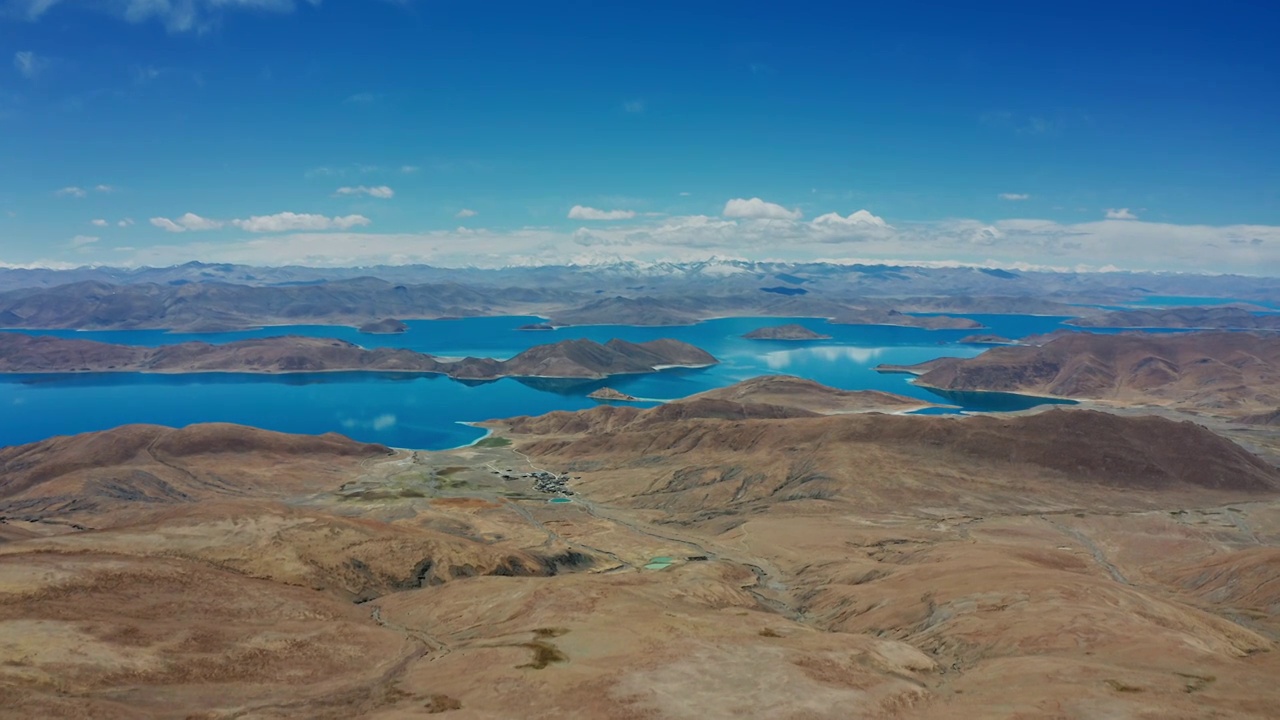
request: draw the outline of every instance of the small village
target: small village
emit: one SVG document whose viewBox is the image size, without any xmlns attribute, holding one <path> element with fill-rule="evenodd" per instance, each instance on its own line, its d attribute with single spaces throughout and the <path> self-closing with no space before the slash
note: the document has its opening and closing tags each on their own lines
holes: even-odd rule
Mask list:
<svg viewBox="0 0 1280 720">
<path fill-rule="evenodd" d="M 492 470 L 493 474 L 499 475 L 503 480 L 510 481 L 524 479 L 533 480 L 535 490 L 542 493 L 569 496 L 575 495 L 574 491 L 568 488 L 568 482 L 572 479 L 577 480 L 581 477 L 572 477 L 568 474 L 557 474 L 545 471 L 538 471 L 523 473 L 510 470 Z"/>
</svg>

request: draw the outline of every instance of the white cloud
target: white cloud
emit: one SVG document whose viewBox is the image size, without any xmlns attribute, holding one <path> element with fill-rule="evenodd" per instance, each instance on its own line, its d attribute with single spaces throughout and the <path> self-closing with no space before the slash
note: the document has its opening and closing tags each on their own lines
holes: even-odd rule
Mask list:
<svg viewBox="0 0 1280 720">
<path fill-rule="evenodd" d="M 644 100 L 640 99 L 631 100 L 624 103 L 623 108 L 625 112 L 634 114 L 637 113 L 642 113 L 646 108 L 646 104 Z"/>
<path fill-rule="evenodd" d="M 730 218 L 792 220 L 798 220 L 803 216 L 799 210 L 789 210 L 778 204 L 767 202 L 757 197 L 749 199 L 732 199 L 727 202 L 722 212 L 723 216 Z"/>
<path fill-rule="evenodd" d="M 1029 200 L 1031 196 L 1029 194 L 1021 193 L 1001 193 L 997 196 L 1002 200 L 1011 201 L 1022 201 Z"/>
<path fill-rule="evenodd" d="M 193 213 L 186 213 L 176 221 L 188 230 L 195 231 L 202 231 L 213 230 L 221 228 L 225 224 L 220 221 L 204 218 Z"/>
<path fill-rule="evenodd" d="M 409 165 L 405 165 L 400 168 L 400 172 L 403 174 L 413 174 L 418 172 L 421 168 L 417 166 Z"/>
<path fill-rule="evenodd" d="M 691 195 L 691 193 L 686 191 L 682 191 L 677 194 L 682 197 L 687 197 Z"/>
<path fill-rule="evenodd" d="M 76 235 L 70 242 L 71 247 L 75 248 L 79 248 L 96 243 L 98 242 L 100 238 L 95 236 L 80 235 Z"/>
<path fill-rule="evenodd" d="M 79 187 L 73 186 L 68 186 L 55 191 L 55 196 L 64 197 L 85 198 L 87 194 L 85 190 Z"/>
<path fill-rule="evenodd" d="M 1139 218 L 1128 209 L 1130 208 L 1120 208 L 1118 209 L 1107 209 L 1105 215 L 1106 219 L 1113 220 L 1136 220 Z"/>
<path fill-rule="evenodd" d="M 121 228 L 128 227 L 134 225 L 134 220 L 130 218 L 126 218 L 117 222 L 117 226 Z"/>
<path fill-rule="evenodd" d="M 392 198 L 395 194 L 394 190 L 387 186 L 365 187 L 367 186 L 357 186 L 355 187 L 341 187 L 336 192 L 337 195 L 351 196 L 356 195 L 365 195 L 376 198 L 385 199 Z"/>
<path fill-rule="evenodd" d="M 99 227 L 105 227 L 108 225 L 108 221 L 104 219 L 95 219 L 91 221 L 92 225 Z"/>
<path fill-rule="evenodd" d="M 199 216 L 193 213 L 186 213 L 175 220 L 159 217 L 150 219 L 151 224 L 167 231 L 177 233 L 189 231 L 193 232 L 215 230 L 225 226 L 223 222 Z"/>
<path fill-rule="evenodd" d="M 355 227 L 370 225 L 371 221 L 362 215 L 354 215 L 329 217 L 317 214 L 301 214 L 290 212 L 284 212 L 266 216 L 253 216 L 247 219 L 235 219 L 228 222 L 202 217 L 193 213 L 187 213 L 176 219 L 158 217 L 149 219 L 151 225 L 173 233 L 192 232 L 215 230 L 230 225 L 245 231 L 257 233 L 270 233 L 333 230 L 348 230 Z"/>
<path fill-rule="evenodd" d="M 318 6 L 321 0 L 304 0 L 300 3 L 293 0 L 116 0 L 112 2 L 81 0 L 10 0 L 9 7 L 15 9 L 28 21 L 36 22 L 57 5 L 78 5 L 115 15 L 130 23 L 135 24 L 158 20 L 171 32 L 207 31 L 217 24 L 225 11 L 243 9 L 263 12 L 290 13 L 299 5 Z"/>
<path fill-rule="evenodd" d="M 842 216 L 837 213 L 829 213 L 819 216 L 811 222 L 814 226 L 842 227 L 866 227 L 885 228 L 889 227 L 883 219 L 864 209 L 852 213 L 846 217 Z"/>
<path fill-rule="evenodd" d="M 347 230 L 352 228 L 371 224 L 371 219 L 361 215 L 355 215 L 328 217 L 317 214 L 299 214 L 291 212 L 284 212 L 267 216 L 253 216 L 246 220 L 238 219 L 231 223 L 242 230 L 258 233 L 272 233 L 306 231 L 339 230 Z"/>
<path fill-rule="evenodd" d="M 20 51 L 15 53 L 13 61 L 13 65 L 22 76 L 28 80 L 34 80 L 47 69 L 49 62 L 47 58 L 42 57 L 31 51 Z"/>
<path fill-rule="evenodd" d="M 99 184 L 94 187 L 94 191 L 105 194 L 114 192 L 117 189 L 113 186 L 104 184 Z"/>
<path fill-rule="evenodd" d="M 633 219 L 636 215 L 635 211 L 615 209 L 616 210 L 603 210 L 579 205 L 575 205 L 570 210 L 567 217 L 570 219 L 603 221 Z"/>
<path fill-rule="evenodd" d="M 463 208 L 456 213 L 455 217 L 461 219 L 470 218 L 475 216 L 479 213 L 471 209 Z"/>
<path fill-rule="evenodd" d="M 208 241 L 198 238 L 109 255 L 126 264 L 162 266 L 194 260 L 265 265 L 297 264 L 326 267 L 422 263 L 446 267 L 487 267 L 624 261 L 644 263 L 698 261 L 715 257 L 767 261 L 906 264 L 939 267 L 987 266 L 1012 269 L 1129 270 L 1242 273 L 1280 276 L 1280 226 L 1243 225 L 1227 226 L 1178 225 L 1130 220 L 1106 220 L 1069 224 L 1037 219 L 1014 219 L 989 222 L 962 218 L 931 222 L 897 221 L 891 226 L 867 212 L 844 215 L 828 213 L 814 220 L 738 219 L 699 215 L 636 219 L 634 223 L 589 224 L 566 232 L 545 227 L 504 230 L 459 228 L 421 233 L 387 234 L 352 230 L 369 222 L 359 216 L 336 218 L 287 214 L 235 222 L 240 229 L 279 234 Z M 67 249 L 67 256 L 53 261 L 80 259 Z M 174 220 L 166 220 L 175 227 L 186 229 Z"/>
</svg>

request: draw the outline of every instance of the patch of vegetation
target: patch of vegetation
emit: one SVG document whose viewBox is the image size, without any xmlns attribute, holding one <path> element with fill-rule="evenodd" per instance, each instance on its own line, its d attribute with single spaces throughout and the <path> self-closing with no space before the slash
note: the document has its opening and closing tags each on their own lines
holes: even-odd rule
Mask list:
<svg viewBox="0 0 1280 720">
<path fill-rule="evenodd" d="M 533 631 L 535 635 L 540 638 L 551 638 L 560 637 L 568 633 L 570 629 L 564 628 L 538 628 Z"/>
<path fill-rule="evenodd" d="M 448 477 L 457 473 L 471 469 L 463 466 L 450 466 L 437 470 L 435 474 L 440 477 Z"/>
<path fill-rule="evenodd" d="M 1127 684 L 1121 681 L 1114 679 L 1108 679 L 1104 682 L 1115 691 L 1125 693 L 1133 693 L 1144 692 L 1143 688 Z"/>
<path fill-rule="evenodd" d="M 568 657 L 551 643 L 540 640 L 531 641 L 520 645 L 533 651 L 533 657 L 530 662 L 517 666 L 517 669 L 533 669 L 537 670 L 544 669 L 554 663 L 563 663 L 568 661 Z"/>
<path fill-rule="evenodd" d="M 760 630 L 758 634 L 763 637 L 772 638 L 779 638 L 783 637 L 781 634 L 774 630 L 767 627 L 761 630 Z"/>
<path fill-rule="evenodd" d="M 462 704 L 460 700 L 443 694 L 432 694 L 424 705 L 427 714 L 436 714 L 454 710 L 458 710 L 462 708 Z"/>
<path fill-rule="evenodd" d="M 475 443 L 475 447 L 482 448 L 498 448 L 510 446 L 513 443 L 509 439 L 501 437 L 492 437 L 487 437 Z"/>
</svg>

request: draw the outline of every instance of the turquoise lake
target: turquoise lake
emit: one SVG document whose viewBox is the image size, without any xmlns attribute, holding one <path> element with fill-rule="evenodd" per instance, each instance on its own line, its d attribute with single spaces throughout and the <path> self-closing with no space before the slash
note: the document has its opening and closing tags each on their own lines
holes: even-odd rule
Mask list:
<svg viewBox="0 0 1280 720">
<path fill-rule="evenodd" d="M 722 361 L 720 365 L 703 369 L 674 369 L 649 375 L 617 376 L 604 381 L 506 379 L 480 384 L 458 382 L 442 376 L 360 372 L 283 375 L 227 374 L 159 375 L 116 373 L 0 376 L 0 445 L 22 444 L 54 436 L 106 429 L 131 422 L 180 426 L 202 422 L 230 422 L 294 433 L 339 432 L 357 439 L 416 449 L 441 449 L 470 443 L 484 433 L 461 422 L 588 408 L 599 404 L 585 396 L 603 385 L 654 402 L 683 397 L 764 374 L 793 374 L 844 389 L 878 389 L 983 412 L 1022 409 L 1046 402 L 1035 398 L 995 394 L 945 398 L 909 383 L 909 376 L 875 373 L 877 364 L 912 364 L 943 356 L 974 356 L 988 347 L 958 344 L 959 339 L 978 332 L 1016 338 L 1062 329 L 1061 317 L 968 315 L 987 326 L 985 330 L 923 330 L 903 327 L 835 325 L 816 319 L 760 318 L 719 319 L 681 327 L 586 326 L 549 331 L 520 331 L 516 328 L 539 320 L 531 317 L 501 317 L 409 322 L 408 333 L 373 337 L 342 326 L 293 326 L 224 333 L 189 334 L 154 331 L 26 331 L 37 334 L 149 346 L 197 340 L 214 343 L 289 334 L 339 338 L 368 347 L 395 346 L 443 356 L 510 357 L 531 346 L 571 338 L 645 340 L 670 337 L 701 346 Z M 758 327 L 795 322 L 834 338 L 812 342 L 750 341 L 739 336 Z"/>
</svg>

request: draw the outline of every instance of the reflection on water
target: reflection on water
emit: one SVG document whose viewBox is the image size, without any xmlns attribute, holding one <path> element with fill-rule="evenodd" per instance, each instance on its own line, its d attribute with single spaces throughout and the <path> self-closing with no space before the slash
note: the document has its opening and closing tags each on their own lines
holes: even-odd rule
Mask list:
<svg viewBox="0 0 1280 720">
<path fill-rule="evenodd" d="M 771 370 L 783 371 L 795 365 L 803 365 L 815 358 L 827 363 L 848 362 L 865 365 L 880 357 L 883 353 L 883 349 L 848 346 L 819 346 L 790 350 L 770 352 L 763 355 L 764 364 Z"/>
<path fill-rule="evenodd" d="M 297 334 L 342 338 L 367 346 L 405 347 L 442 356 L 484 355 L 507 358 L 533 345 L 583 337 L 601 342 L 617 337 L 637 343 L 667 336 L 702 347 L 722 361 L 718 366 L 697 369 L 675 368 L 652 374 L 617 376 L 603 380 L 528 378 L 462 382 L 439 375 L 375 372 L 310 373 L 275 375 L 220 373 L 172 375 L 122 373 L 0 376 L 0 445 L 25 443 L 57 435 L 99 430 L 132 422 L 180 426 L 201 422 L 233 422 L 288 432 L 309 433 L 340 432 L 360 440 L 424 449 L 454 447 L 479 439 L 484 431 L 459 423 L 597 406 L 587 395 L 604 386 L 638 398 L 677 399 L 765 374 L 788 373 L 847 390 L 878 389 L 937 403 L 939 394 L 909 383 L 908 377 L 875 373 L 877 363 L 910 365 L 943 356 L 972 357 L 984 348 L 957 344 L 972 331 L 932 331 L 906 327 L 834 325 L 821 320 L 798 318 L 729 318 L 683 327 L 596 326 L 535 333 L 516 330 L 534 319 L 508 317 L 442 321 L 413 321 L 404 336 L 360 336 L 351 328 L 297 327 L 217 334 L 181 335 L 152 331 L 91 332 L 53 331 L 46 333 L 127 344 L 150 345 L 195 340 L 220 343 L 251 337 Z M 1059 330 L 1061 318 L 1021 316 L 971 316 L 989 327 L 988 332 L 1014 338 Z M 947 401 L 971 410 L 1017 410 L 1055 400 L 984 394 L 946 394 Z M 746 340 L 740 336 L 762 326 L 796 323 L 833 338 L 803 343 Z"/>
</svg>

